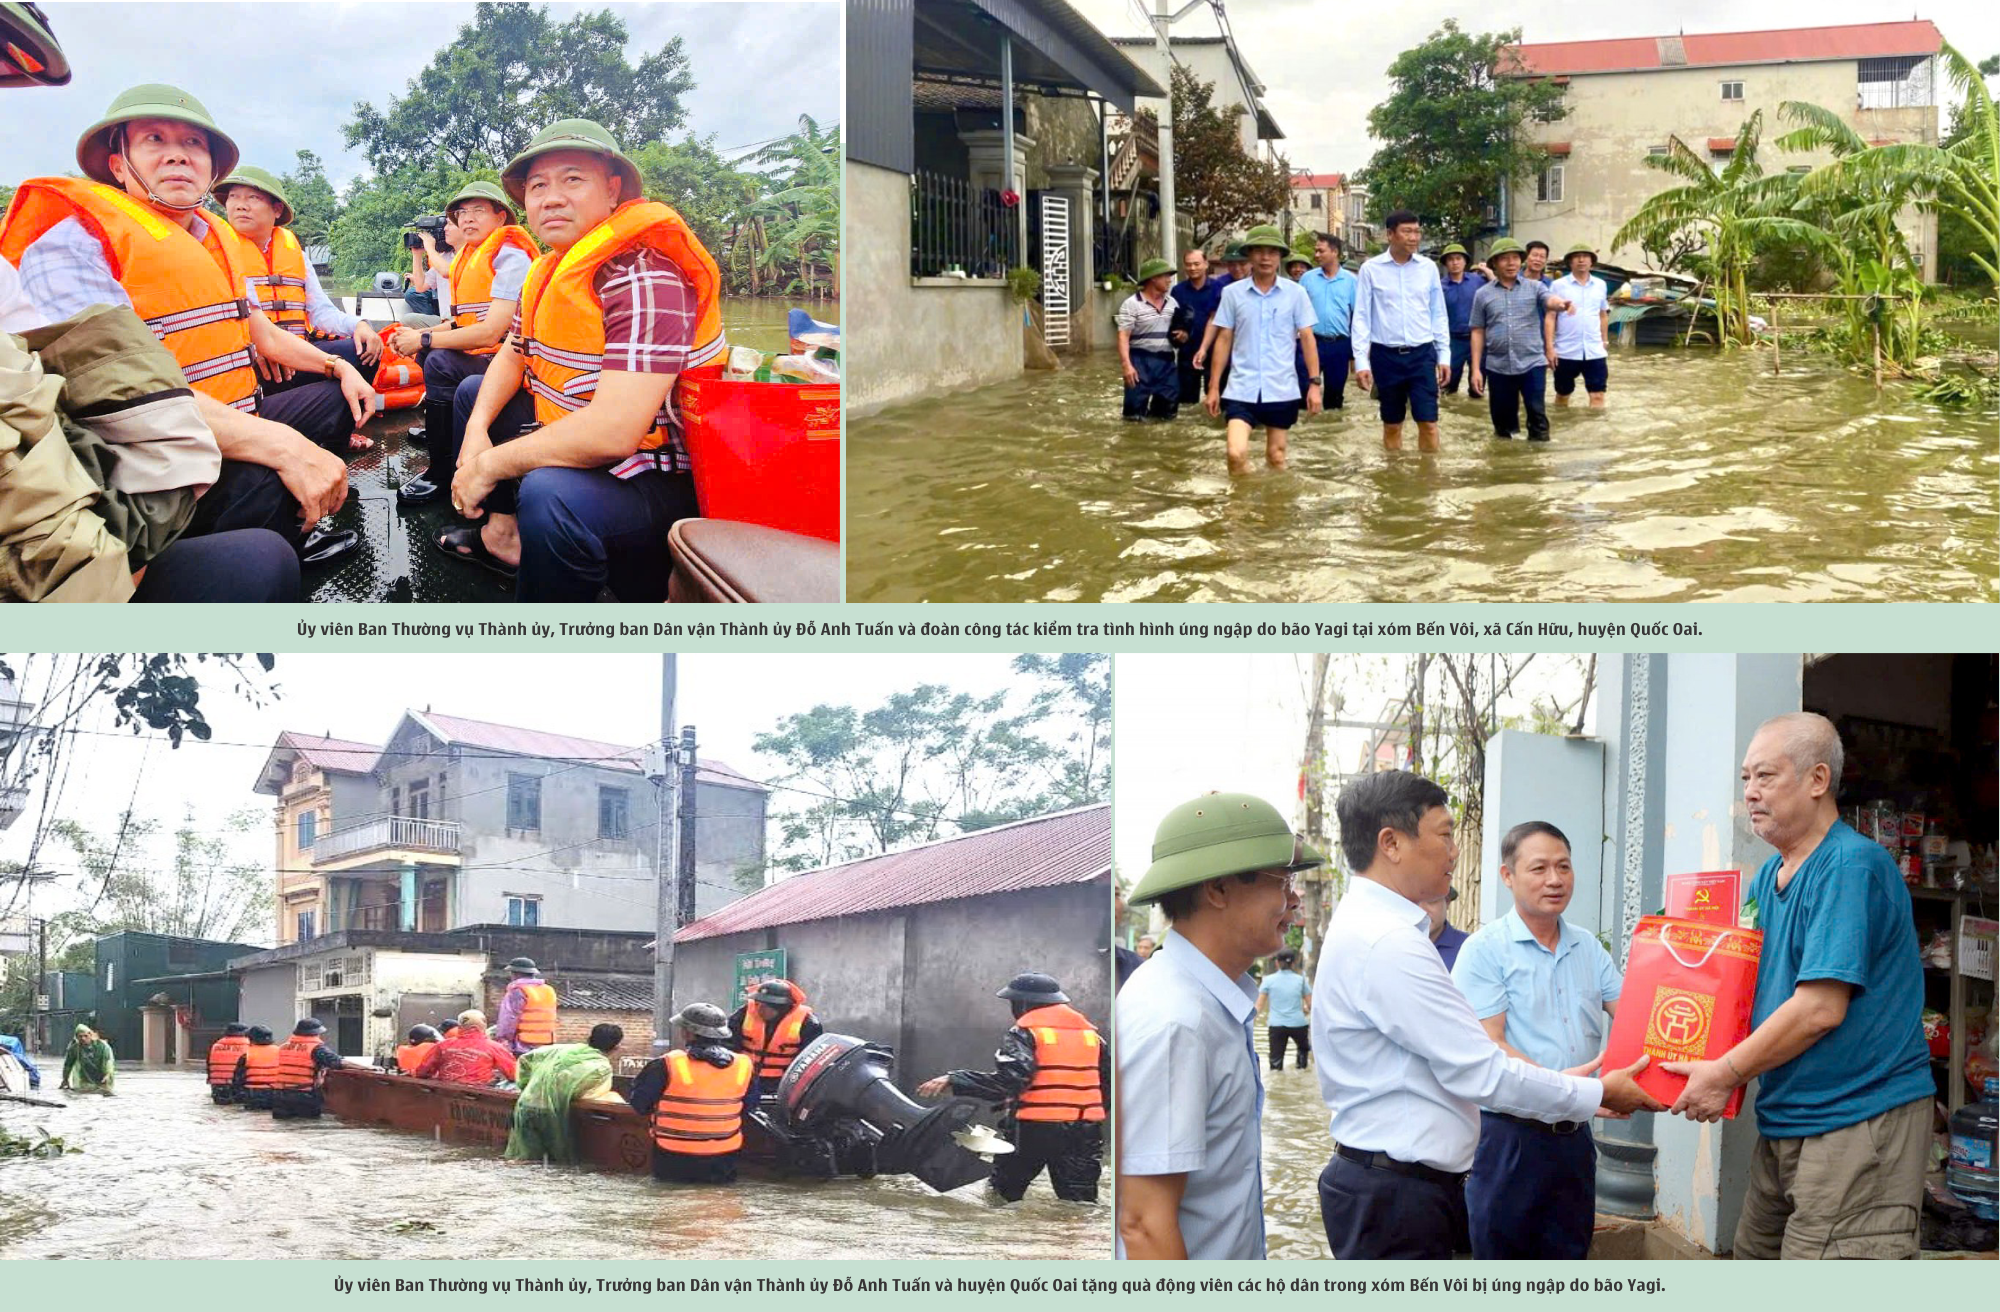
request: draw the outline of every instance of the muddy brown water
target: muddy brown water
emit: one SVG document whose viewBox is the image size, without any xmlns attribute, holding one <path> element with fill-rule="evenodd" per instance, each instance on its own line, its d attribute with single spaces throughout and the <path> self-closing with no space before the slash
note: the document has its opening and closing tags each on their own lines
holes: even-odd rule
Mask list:
<svg viewBox="0 0 2000 1312">
<path fill-rule="evenodd" d="M 1081 365 L 889 409 L 848 423 L 848 599 L 864 601 L 1531 601 L 1994 600 L 2000 568 L 2000 522 L 1994 492 L 2000 461 L 1992 414 L 1934 406 L 1796 351 L 1773 377 L 1769 352 L 1629 348 L 1613 351 L 1608 409 L 1552 409 L 1552 443 L 1495 442 L 1483 402 L 1446 399 L 1440 454 L 1385 453 L 1374 407 L 1350 385 L 1346 408 L 1293 429 L 1290 470 L 1231 478 L 1224 467 L 1221 425 L 1190 406 L 1168 423 L 1122 423 L 1116 356 L 1099 351 Z"/>
<path fill-rule="evenodd" d="M 120 1069 L 116 1097 L 79 1097 L 60 1110 L 0 1104 L 0 1125 L 20 1136 L 42 1126 L 83 1151 L 51 1160 L 0 1159 L 0 1258 L 340 1258 L 444 1259 L 475 1257 L 646 1258 L 1070 1258 L 1110 1253 L 1109 1189 L 1096 1206 L 1060 1202 L 1040 1180 L 1019 1205 L 992 1206 L 980 1184 L 938 1196 L 910 1177 L 818 1182 L 756 1180 L 746 1174 L 734 1188 L 660 1186 L 647 1177 L 505 1162 L 488 1151 L 340 1121 L 276 1122 L 267 1114 L 212 1106 L 200 1076 L 187 1072 Z"/>
<path fill-rule="evenodd" d="M 307 567 L 304 581 L 310 601 L 349 602 L 411 601 L 504 602 L 512 600 L 512 584 L 482 569 L 448 560 L 427 543 L 444 529 L 464 523 L 443 498 L 422 507 L 402 508 L 395 500 L 395 489 L 425 469 L 429 459 L 425 443 L 407 438 L 408 429 L 423 422 L 421 406 L 374 417 L 363 430 L 377 445 L 349 461 L 350 497 L 331 521 L 338 528 L 359 530 L 363 547 L 327 567 Z M 772 299 L 732 299 L 724 302 L 723 315 L 728 341 L 770 353 L 786 349 L 788 303 Z M 813 311 L 821 318 L 833 318 L 834 311 L 823 306 Z"/>
</svg>

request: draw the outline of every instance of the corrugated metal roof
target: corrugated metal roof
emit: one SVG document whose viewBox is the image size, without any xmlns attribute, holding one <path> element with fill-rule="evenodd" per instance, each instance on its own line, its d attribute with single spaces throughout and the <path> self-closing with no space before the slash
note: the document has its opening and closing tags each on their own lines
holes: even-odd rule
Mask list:
<svg viewBox="0 0 2000 1312">
<path fill-rule="evenodd" d="M 1291 184 L 1294 189 L 1338 189 L 1342 184 L 1344 175 L 1337 173 L 1316 174 L 1310 173 L 1298 173 L 1292 177 Z"/>
<path fill-rule="evenodd" d="M 1511 75 L 1583 74 L 1665 69 L 1935 55 L 1943 40 L 1933 21 L 1913 20 L 1895 22 L 1726 33 L 1524 44 L 1502 51 L 1502 72 Z"/>
<path fill-rule="evenodd" d="M 323 771 L 366 773 L 374 768 L 381 749 L 373 745 L 329 737 L 286 731 L 279 736 L 278 747 L 294 750 L 311 765 Z"/>
<path fill-rule="evenodd" d="M 640 773 L 643 764 L 642 748 L 611 744 L 564 734 L 504 725 L 428 711 L 407 713 L 444 742 L 518 755 L 595 762 L 605 768 Z M 698 757 L 698 779 L 704 782 L 769 792 L 769 788 L 718 760 Z"/>
<path fill-rule="evenodd" d="M 693 941 L 759 929 L 945 901 L 1087 882 L 1104 875 L 1111 866 L 1110 806 L 1101 804 L 995 827 L 901 851 L 817 870 L 773 884 L 679 930 L 676 942 Z"/>
</svg>

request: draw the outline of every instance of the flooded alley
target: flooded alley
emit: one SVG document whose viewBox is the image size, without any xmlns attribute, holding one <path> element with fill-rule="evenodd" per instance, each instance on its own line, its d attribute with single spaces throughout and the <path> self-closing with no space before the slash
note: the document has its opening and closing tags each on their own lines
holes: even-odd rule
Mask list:
<svg viewBox="0 0 2000 1312">
<path fill-rule="evenodd" d="M 1937 407 L 1797 352 L 1774 378 L 1768 352 L 1641 348 L 1613 351 L 1609 409 L 1553 408 L 1551 444 L 1494 441 L 1483 400 L 1446 399 L 1441 454 L 1385 453 L 1373 404 L 1350 384 L 1346 410 L 1305 421 L 1291 433 L 1291 470 L 1230 479 L 1224 468 L 1221 424 L 1185 407 L 1173 423 L 1121 423 L 1116 357 L 1100 352 L 1081 366 L 894 408 L 848 424 L 849 600 L 880 601 L 1957 601 L 1991 599 L 1998 554 L 1992 485 L 2000 467 L 1990 414 Z"/>
<path fill-rule="evenodd" d="M 117 1097 L 78 1097 L 62 1110 L 0 1104 L 0 1124 L 15 1135 L 35 1137 L 38 1126 L 81 1150 L 58 1158 L 0 1160 L 0 1258 L 173 1258 L 460 1259 L 471 1257 L 602 1259 L 713 1257 L 816 1260 L 864 1257 L 1061 1259 L 1108 1254 L 1109 1197 L 1096 1206 L 1058 1202 L 1041 1181 L 1013 1208 L 988 1204 L 982 1183 L 939 1196 L 908 1176 L 814 1182 L 744 1178 L 733 1188 L 656 1185 L 648 1176 L 507 1163 L 488 1151 L 338 1121 L 276 1122 L 268 1115 L 212 1105 L 198 1074 L 124 1067 L 118 1072 Z"/>
<path fill-rule="evenodd" d="M 1295 1056 L 1288 1052 L 1286 1070 L 1262 1070 L 1266 1099 L 1263 1121 L 1263 1155 L 1267 1254 L 1270 1259 L 1329 1259 L 1321 1215 L 1317 1182 L 1332 1153 L 1327 1114 L 1314 1069 L 1295 1069 Z M 1260 1062 L 1269 1051 L 1267 1031 L 1259 1024 L 1255 1041 Z"/>
</svg>

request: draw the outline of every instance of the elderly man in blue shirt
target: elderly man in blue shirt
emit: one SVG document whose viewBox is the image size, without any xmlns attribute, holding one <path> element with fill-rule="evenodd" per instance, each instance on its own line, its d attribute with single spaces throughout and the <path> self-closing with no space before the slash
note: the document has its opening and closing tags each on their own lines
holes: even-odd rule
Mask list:
<svg viewBox="0 0 2000 1312">
<path fill-rule="evenodd" d="M 1406 413 L 1417 419 L 1420 451 L 1438 451 L 1438 395 L 1450 372 L 1448 317 L 1437 265 L 1416 252 L 1422 238 L 1421 222 L 1411 210 L 1396 210 L 1384 217 L 1389 249 L 1362 264 L 1355 295 L 1352 337 L 1359 384 L 1375 390 L 1381 414 L 1385 449 L 1400 450 Z"/>
<path fill-rule="evenodd" d="M 1591 932 L 1561 918 L 1576 889 L 1570 844 L 1561 830 L 1545 821 L 1529 821 L 1513 826 L 1501 840 L 1500 874 L 1514 901 L 1508 913 L 1474 932 L 1460 948 L 1451 976 L 1486 1032 L 1509 1056 L 1570 1075 L 1595 1075 L 1623 981 L 1608 952 Z M 1473 1257 L 1484 1260 L 1582 1260 L 1587 1257 L 1594 1225 L 1596 1154 L 1588 1120 L 1580 1118 L 1551 1123 L 1482 1107 L 1478 1147 L 1465 1190 Z"/>
<path fill-rule="evenodd" d="M 1736 1258 L 1916 1258 L 1934 1088 L 1921 1022 L 1924 982 L 1909 893 L 1889 853 L 1839 819 L 1837 800 L 1845 756 L 1838 732 L 1823 716 L 1800 711 L 1766 720 L 1749 742 L 1742 765 L 1744 809 L 1755 835 L 1777 850 L 1749 884 L 1764 934 L 1749 1037 L 1715 1060 L 1664 1063 L 1663 1069 L 1689 1078 L 1672 1111 L 1706 1123 L 1719 1119 L 1732 1090 L 1761 1075 L 1754 1106 L 1758 1136 L 1734 1244 Z"/>
<path fill-rule="evenodd" d="M 1317 235 L 1314 248 L 1319 267 L 1306 272 L 1299 282 L 1311 302 L 1316 316 L 1313 331 L 1323 383 L 1323 401 L 1326 409 L 1343 409 L 1345 388 L 1352 363 L 1351 322 L 1357 278 L 1341 266 L 1343 251 L 1340 238 L 1327 232 Z"/>
<path fill-rule="evenodd" d="M 1265 1253 L 1261 1161 L 1263 1090 L 1251 1023 L 1258 991 L 1248 972 L 1255 960 L 1279 949 L 1298 909 L 1294 872 L 1322 864 L 1320 855 L 1296 840 L 1275 806 L 1245 794 L 1210 793 L 1172 809 L 1157 827 L 1150 868 L 1129 897 L 1132 904 L 1158 903 L 1171 925 L 1164 942 L 1131 976 L 1117 999 L 1118 1114 L 1117 1255 L 1135 1259 L 1264 1259 Z"/>
<path fill-rule="evenodd" d="M 1214 355 L 1228 364 L 1227 383 L 1212 375 L 1205 404 L 1210 415 L 1227 415 L 1227 460 L 1232 475 L 1248 472 L 1248 439 L 1253 426 L 1265 429 L 1267 465 L 1275 469 L 1285 468 L 1289 430 L 1297 421 L 1301 405 L 1295 350 L 1303 350 L 1307 378 L 1304 405 L 1308 414 L 1320 413 L 1323 381 L 1312 331 L 1317 317 L 1301 285 L 1279 275 L 1282 261 L 1290 252 L 1276 226 L 1253 227 L 1242 244 L 1250 262 L 1250 277 L 1229 283 L 1214 318 Z"/>
</svg>

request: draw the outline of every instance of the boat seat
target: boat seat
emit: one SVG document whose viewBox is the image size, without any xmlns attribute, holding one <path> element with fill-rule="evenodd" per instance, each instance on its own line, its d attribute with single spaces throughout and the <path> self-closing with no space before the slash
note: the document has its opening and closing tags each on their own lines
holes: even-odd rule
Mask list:
<svg viewBox="0 0 2000 1312">
<path fill-rule="evenodd" d="M 669 602 L 739 602 L 836 603 L 841 597 L 840 544 L 748 523 L 697 518 L 678 521 L 668 533 L 674 567 L 669 583 Z"/>
</svg>

